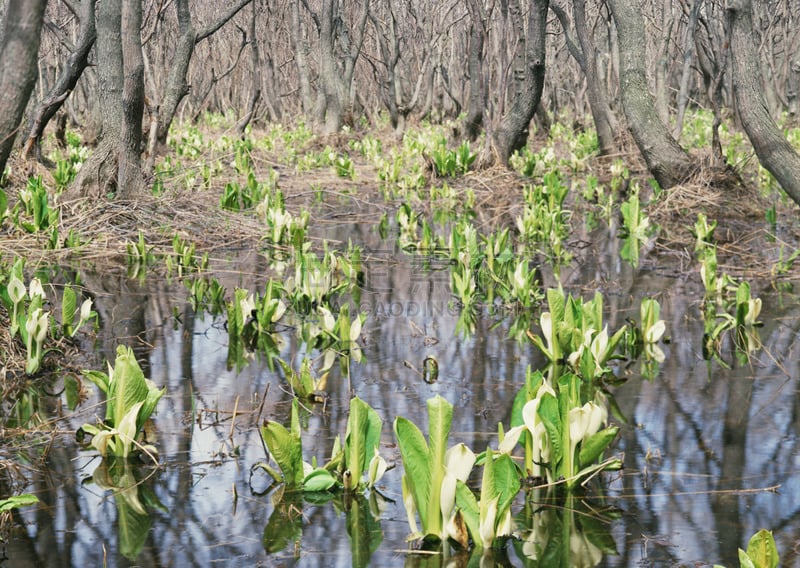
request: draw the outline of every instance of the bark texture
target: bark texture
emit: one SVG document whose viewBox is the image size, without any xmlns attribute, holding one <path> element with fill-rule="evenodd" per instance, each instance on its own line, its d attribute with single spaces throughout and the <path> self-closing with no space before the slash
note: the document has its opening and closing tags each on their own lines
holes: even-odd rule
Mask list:
<svg viewBox="0 0 800 568">
<path fill-rule="evenodd" d="M 528 7 L 527 30 L 525 30 L 525 21 L 519 0 L 513 0 L 509 5 L 510 22 L 517 27 L 518 44 L 512 64 L 512 75 L 510 83 L 511 95 L 511 104 L 492 134 L 494 151 L 497 157 L 506 166 L 511 156 L 526 145 L 529 126 L 541 98 L 545 73 L 545 36 L 549 0 L 530 0 Z"/>
<path fill-rule="evenodd" d="M 47 4 L 46 0 L 10 0 L 7 5 L 4 19 L 0 52 L 0 119 L 0 174 L 4 170 L 8 158 L 12 149 L 21 120 L 37 78 L 37 62 L 44 11 Z"/>
<path fill-rule="evenodd" d="M 24 153 L 27 158 L 35 158 L 42 161 L 40 141 L 44 131 L 49 122 L 61 107 L 74 88 L 87 66 L 89 54 L 96 41 L 95 6 L 97 0 L 82 0 L 80 7 L 80 27 L 77 44 L 65 63 L 56 83 L 31 114 L 28 123 L 28 131 L 24 145 Z"/>
<path fill-rule="evenodd" d="M 463 123 L 464 133 L 469 140 L 474 141 L 478 136 L 483 125 L 483 117 L 486 104 L 486 88 L 483 76 L 484 40 L 486 35 L 483 10 L 479 0 L 469 0 L 467 4 L 471 20 L 468 57 L 469 91 L 467 113 Z"/>
<path fill-rule="evenodd" d="M 551 8 L 559 20 L 563 28 L 568 49 L 583 73 L 586 80 L 586 98 L 588 102 L 597 134 L 600 153 L 607 155 L 617 151 L 616 138 L 618 130 L 618 124 L 609 103 L 609 97 L 602 77 L 598 71 L 596 60 L 597 52 L 589 29 L 586 22 L 585 0 L 572 0 L 573 12 L 577 42 L 571 40 L 569 33 L 570 26 L 568 17 L 564 9 L 555 4 L 551 4 Z"/>
<path fill-rule="evenodd" d="M 646 47 L 645 26 L 638 0 L 608 0 L 616 26 L 619 49 L 619 69 L 622 104 L 632 136 L 650 171 L 662 188 L 666 189 L 686 180 L 693 170 L 693 164 L 691 158 L 674 139 L 659 118 L 648 84 L 646 72 Z"/>
<path fill-rule="evenodd" d="M 175 0 L 179 32 L 179 36 L 169 73 L 165 90 L 159 112 L 159 122 L 157 134 L 158 142 L 165 144 L 168 132 L 179 105 L 186 95 L 191 91 L 187 81 L 187 74 L 196 44 L 214 34 L 252 0 L 240 0 L 230 7 L 227 11 L 205 28 L 198 32 L 193 24 L 188 0 Z M 255 37 L 250 39 L 255 42 Z"/>
<path fill-rule="evenodd" d="M 756 49 L 758 39 L 753 30 L 752 7 L 752 0 L 738 0 L 728 2 L 727 14 L 731 38 L 733 89 L 737 109 L 742 125 L 750 140 L 761 164 L 773 175 L 784 190 L 796 203 L 800 204 L 800 157 L 783 135 L 781 131 L 769 114 L 763 94 L 761 76 Z"/>
<path fill-rule="evenodd" d="M 118 158 L 122 124 L 123 65 L 121 25 L 122 17 L 122 0 L 104 0 L 96 5 L 96 20 L 97 34 L 96 47 L 98 90 L 97 106 L 100 116 L 101 131 L 98 145 L 83 164 L 67 194 L 66 199 L 91 197 L 95 199 L 117 191 Z"/>
<path fill-rule="evenodd" d="M 144 63 L 141 40 L 142 14 L 142 0 L 123 0 L 121 19 L 121 32 L 123 63 L 122 124 L 120 135 L 117 195 L 124 199 L 133 199 L 143 190 L 143 184 L 141 164 L 142 142 L 142 124 L 144 109 Z"/>
</svg>

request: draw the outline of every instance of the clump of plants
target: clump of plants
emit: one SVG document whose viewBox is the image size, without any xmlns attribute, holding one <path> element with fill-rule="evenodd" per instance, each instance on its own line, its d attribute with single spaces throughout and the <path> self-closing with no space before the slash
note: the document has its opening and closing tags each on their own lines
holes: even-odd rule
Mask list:
<svg viewBox="0 0 800 568">
<path fill-rule="evenodd" d="M 476 456 L 463 443 L 447 448 L 454 407 L 442 397 L 437 396 L 427 401 L 428 415 L 428 441 L 417 426 L 403 416 L 395 419 L 394 430 L 400 451 L 404 469 L 402 480 L 402 494 L 413 538 L 423 538 L 437 542 L 444 540 L 455 532 L 450 525 L 455 506 L 457 483 L 466 481 L 475 462 Z M 417 525 L 417 514 L 422 526 Z"/>
<path fill-rule="evenodd" d="M 106 411 L 104 419 L 94 424 L 84 424 L 81 428 L 82 432 L 91 436 L 91 445 L 104 457 L 115 457 L 128 458 L 140 453 L 147 455 L 155 461 L 157 451 L 154 446 L 147 444 L 141 437 L 143 426 L 155 410 L 158 402 L 167 389 L 158 389 L 153 382 L 145 378 L 133 352 L 129 347 L 118 346 L 114 366 L 108 365 L 108 373 L 90 370 L 83 372 L 83 376 L 97 386 L 105 397 Z"/>
<path fill-rule="evenodd" d="M 695 253 L 700 263 L 699 272 L 705 288 L 705 296 L 701 306 L 704 322 L 703 354 L 706 359 L 714 359 L 727 366 L 721 356 L 722 345 L 728 334 L 732 336 L 738 359 L 743 364 L 749 361 L 751 355 L 761 347 L 757 328 L 761 325 L 758 319 L 761 311 L 762 299 L 752 297 L 750 284 L 745 281 L 739 282 L 728 273 L 719 271 L 716 246 L 713 241 L 713 235 L 716 222 L 709 222 L 703 214 L 699 214 L 692 233 L 696 236 Z"/>
<path fill-rule="evenodd" d="M 568 264 L 572 257 L 564 244 L 570 233 L 570 224 L 572 213 L 563 207 L 569 188 L 558 169 L 554 169 L 544 174 L 541 184 L 533 184 L 523 187 L 524 206 L 522 214 L 515 219 L 520 236 L 520 240 L 556 266 Z"/>
<path fill-rule="evenodd" d="M 448 547 L 450 542 L 483 555 L 499 549 L 514 530 L 512 506 L 522 487 L 521 478 L 540 479 L 564 486 L 569 493 L 601 471 L 619 469 L 622 465 L 618 458 L 602 459 L 602 455 L 617 435 L 617 426 L 603 427 L 607 414 L 605 399 L 600 394 L 583 403 L 582 384 L 576 374 L 561 375 L 554 389 L 540 372 L 528 374 L 526 384 L 515 402 L 511 429 L 506 433 L 500 427 L 497 450 L 489 449 L 477 456 L 462 443 L 447 448 L 454 407 L 439 395 L 428 400 L 428 435 L 427 439 L 416 425 L 401 416 L 395 419 L 394 429 L 404 469 L 402 480 L 403 499 L 412 533 L 410 538 L 421 540 L 426 547 Z M 482 482 L 476 493 L 466 482 L 475 465 L 483 467 Z M 520 443 L 526 452 L 521 464 L 516 463 L 511 454 Z"/>
<path fill-rule="evenodd" d="M 541 336 L 529 332 L 529 338 L 550 362 L 556 370 L 554 374 L 558 376 L 565 365 L 588 381 L 600 378 L 609 371 L 607 364 L 614 356 L 617 348 L 626 331 L 626 325 L 622 326 L 611 335 L 603 321 L 603 297 L 598 291 L 592 300 L 585 301 L 570 295 L 565 296 L 562 289 L 549 289 L 546 294 L 549 310 L 542 313 L 540 318 Z"/>
<path fill-rule="evenodd" d="M 276 483 L 284 485 L 286 490 L 312 493 L 321 491 L 342 490 L 349 492 L 358 492 L 374 488 L 387 469 L 387 463 L 380 455 L 379 446 L 382 421 L 375 410 L 356 396 L 350 402 L 350 409 L 344 443 L 337 437 L 334 443 L 330 460 L 321 466 L 315 456 L 310 463 L 303 460 L 299 407 L 298 400 L 293 398 L 289 429 L 275 421 L 267 421 L 261 428 L 261 434 L 269 453 L 269 461 L 256 463 L 251 470 L 264 470 Z"/>
<path fill-rule="evenodd" d="M 45 344 L 47 337 L 74 337 L 81 328 L 89 321 L 96 318 L 97 314 L 93 311 L 91 298 L 84 300 L 78 310 L 77 295 L 71 285 L 67 284 L 64 288 L 61 307 L 61 326 L 57 325 L 51 312 L 47 307 L 49 303 L 40 279 L 36 277 L 30 279 L 28 286 L 24 284 L 24 258 L 18 257 L 4 278 L 0 278 L 0 298 L 10 315 L 9 333 L 12 338 L 19 337 L 25 346 L 26 356 L 25 372 L 29 375 L 37 373 L 41 368 L 46 353 Z"/>
</svg>

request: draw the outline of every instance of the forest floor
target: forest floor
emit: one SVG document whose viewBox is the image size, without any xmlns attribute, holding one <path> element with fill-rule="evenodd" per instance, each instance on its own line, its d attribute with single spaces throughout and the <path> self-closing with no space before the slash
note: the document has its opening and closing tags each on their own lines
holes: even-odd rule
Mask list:
<svg viewBox="0 0 800 568">
<path fill-rule="evenodd" d="M 263 249 L 264 222 L 256 213 L 222 210 L 219 198 L 229 177 L 217 176 L 206 190 L 180 188 L 179 180 L 166 178 L 161 195 L 145 195 L 135 201 L 110 200 L 57 202 L 60 209 L 58 232 L 63 237 L 71 232 L 79 236 L 83 244 L 75 248 L 51 248 L 46 235 L 5 228 L 0 243 L 0 259 L 7 263 L 16 256 L 24 256 L 29 266 L 76 263 L 97 268 L 126 266 L 127 244 L 136 242 L 140 234 L 155 252 L 170 252 L 175 234 L 194 244 L 198 255 L 228 249 Z M 646 211 L 661 228 L 652 250 L 666 260 L 679 255 L 681 263 L 691 263 L 694 238 L 690 231 L 699 211 L 720 223 L 716 232 L 720 263 L 756 278 L 769 278 L 775 262 L 775 253 L 762 247 L 766 226 L 763 213 L 770 204 L 752 185 L 737 183 L 730 172 L 703 168 L 692 181 L 663 193 Z M 272 169 L 279 173 L 277 184 L 284 196 L 287 210 L 295 214 L 305 209 L 310 212 L 309 228 L 332 220 L 375 224 L 384 212 L 392 219 L 398 203 L 382 193 L 375 166 L 353 152 L 353 176 L 341 178 L 330 166 L 301 171 L 288 163 L 280 151 L 270 152 L 255 147 L 251 157 L 256 177 L 266 176 Z M 430 186 L 446 182 L 459 196 L 470 190 L 475 197 L 473 224 L 480 230 L 514 225 L 515 217 L 522 211 L 521 189 L 532 180 L 504 167 L 493 167 L 446 179 L 436 178 L 430 163 L 425 171 L 427 186 L 415 193 L 413 209 L 430 216 L 433 205 L 426 198 Z M 3 379 L 1 400 L 8 400 L 25 388 L 25 346 L 9 335 L 8 314 L 0 304 L 0 351 L 6 355 L 0 375 Z M 29 176 L 42 175 L 48 187 L 54 187 L 52 172 L 42 165 L 13 158 L 6 188 L 11 209 Z M 618 156 L 592 158 L 587 167 L 603 183 L 608 180 L 611 161 L 622 157 L 633 179 L 646 179 L 645 167 L 637 155 L 626 152 Z M 46 358 L 45 372 L 68 366 L 75 348 L 65 340 L 47 347 L 62 355 Z M 345 150 L 354 135 L 311 140 L 306 152 L 320 151 L 327 147 Z M 796 222 L 785 223 L 782 238 L 794 248 L 800 240 L 800 228 Z M 796 205 L 777 202 L 780 219 L 796 220 Z M 204 155 L 207 162 L 231 161 L 231 155 Z M 383 137 L 384 151 L 399 143 L 388 135 Z M 581 203 L 573 203 L 578 214 L 572 220 L 579 223 Z M 794 268 L 783 277 L 797 276 L 798 270 Z"/>
</svg>

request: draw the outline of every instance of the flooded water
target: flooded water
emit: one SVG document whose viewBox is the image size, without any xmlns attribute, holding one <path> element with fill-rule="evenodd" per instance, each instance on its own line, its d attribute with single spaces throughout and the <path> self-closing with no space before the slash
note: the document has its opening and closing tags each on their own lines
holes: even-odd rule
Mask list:
<svg viewBox="0 0 800 568">
<path fill-rule="evenodd" d="M 266 456 L 257 427 L 264 418 L 287 423 L 291 398 L 282 373 L 254 355 L 239 373 L 229 368 L 225 317 L 192 312 L 183 283 L 129 281 L 125 275 L 81 273 L 82 280 L 93 293 L 104 324 L 95 347 L 102 356 L 137 333 L 143 340 L 137 350 L 146 375 L 167 390 L 154 419 L 161 467 L 106 471 L 93 451 L 81 450 L 70 433 L 101 412 L 94 394 L 71 419 L 58 425 L 64 431 L 49 448 L 45 467 L 31 467 L 29 492 L 36 493 L 43 503 L 20 514 L 23 527 L 5 546 L 4 566 L 442 566 L 444 558 L 407 554 L 409 529 L 400 491 L 402 469 L 391 426 L 395 416 L 407 417 L 426 430 L 425 400 L 438 393 L 455 406 L 450 443 L 464 442 L 478 453 L 496 438 L 498 421 L 508 425 L 512 400 L 523 383 L 527 366 L 542 368 L 544 360 L 531 343 L 508 339 L 513 317 L 487 312 L 477 314 L 469 338 L 457 329 L 460 313 L 451 298 L 447 265 L 402 253 L 389 241 L 381 241 L 372 226 L 327 226 L 325 237 L 346 243 L 349 239 L 364 246 L 365 280 L 357 304 L 368 316 L 361 338 L 364 362 L 352 366 L 348 380 L 335 365 L 328 383 L 329 401 L 302 414 L 304 457 L 328 458 L 335 437 L 344 435 L 351 393 L 368 402 L 383 418 L 382 452 L 393 467 L 379 483 L 380 495 L 350 502 L 289 497 L 279 502 L 267 476 L 250 468 Z M 605 495 L 592 494 L 565 507 L 550 507 L 545 500 L 517 518 L 520 526 L 532 522 L 574 553 L 561 565 L 630 567 L 720 564 L 738 567 L 738 551 L 759 528 L 773 529 L 783 566 L 800 566 L 800 468 L 798 403 L 800 302 L 790 287 L 753 287 L 763 302 L 760 335 L 763 347 L 747 365 L 737 364 L 728 345 L 722 352 L 731 369 L 703 359 L 702 285 L 692 261 L 648 257 L 637 270 L 620 260 L 612 230 L 592 233 L 573 268 L 561 274 L 567 291 L 585 296 L 602 291 L 610 330 L 637 316 L 641 298 L 653 295 L 659 300 L 671 342 L 663 346 L 667 358 L 653 379 L 642 378 L 640 361 L 615 369 L 624 382 L 614 390 L 622 434 L 612 450 L 623 456 L 624 470 L 602 478 Z M 263 254 L 234 254 L 212 261 L 225 287 L 262 288 L 270 268 Z M 517 566 L 550 566 L 547 560 L 525 558 L 523 540 L 508 546 L 508 557 L 494 560 Z M 290 328 L 279 348 L 283 358 L 299 363 L 304 351 Z M 429 355 L 439 360 L 439 379 L 429 385 L 417 371 Z M 580 551 L 583 533 L 607 544 L 600 554 Z M 148 514 L 132 514 L 131 492 L 136 492 Z M 107 489 L 110 480 L 129 490 L 118 494 Z"/>
</svg>

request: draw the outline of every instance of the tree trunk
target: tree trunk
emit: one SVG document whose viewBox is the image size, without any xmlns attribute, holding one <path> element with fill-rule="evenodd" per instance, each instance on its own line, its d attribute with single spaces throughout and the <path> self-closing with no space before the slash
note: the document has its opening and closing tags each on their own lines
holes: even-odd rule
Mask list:
<svg viewBox="0 0 800 568">
<path fill-rule="evenodd" d="M 43 17 L 47 2 L 43 0 L 10 0 L 7 5 L 3 23 L 2 44 L 0 48 L 0 131 L 0 175 L 4 171 L 6 163 L 12 149 L 21 120 L 37 78 L 37 62 Z"/>
<path fill-rule="evenodd" d="M 673 133 L 676 140 L 679 140 L 682 134 L 684 118 L 689 99 L 689 81 L 690 77 L 693 72 L 691 65 L 694 59 L 694 39 L 698 23 L 700 10 L 704 0 L 694 0 L 690 13 L 688 25 L 684 42 L 684 51 L 682 71 L 679 86 L 679 92 L 677 102 L 676 124 Z"/>
<path fill-rule="evenodd" d="M 478 137 L 483 123 L 483 118 L 486 105 L 486 88 L 483 75 L 484 41 L 486 34 L 483 10 L 479 0 L 469 0 L 467 4 L 471 20 L 469 39 L 468 64 L 469 82 L 469 93 L 467 113 L 463 123 L 464 133 L 468 140 L 473 141 Z"/>
<path fill-rule="evenodd" d="M 656 112 L 661 122 L 665 125 L 669 123 L 670 115 L 669 109 L 670 97 L 670 89 L 669 70 L 671 58 L 670 46 L 673 42 L 672 38 L 675 21 L 670 14 L 673 0 L 662 0 L 661 4 L 660 41 L 656 53 L 650 55 L 655 57 L 655 96 L 654 101 Z"/>
<path fill-rule="evenodd" d="M 571 41 L 567 43 L 569 51 L 580 67 L 586 79 L 586 96 L 597 134 L 600 153 L 606 155 L 616 152 L 616 136 L 618 125 L 610 106 L 606 87 L 598 71 L 596 60 L 597 52 L 586 22 L 585 0 L 573 0 L 573 11 L 576 35 L 580 48 Z M 566 38 L 569 38 L 569 21 L 567 15 L 561 7 L 551 4 L 551 8 L 561 23 Z"/>
<path fill-rule="evenodd" d="M 252 68 L 252 91 L 248 107 L 245 113 L 235 126 L 235 130 L 240 136 L 243 135 L 247 126 L 252 120 L 256 112 L 257 105 L 261 95 L 261 65 L 255 26 L 256 18 L 256 7 L 253 3 L 248 31 L 249 35 L 251 64 Z"/>
<path fill-rule="evenodd" d="M 123 93 L 123 62 L 121 29 L 122 11 L 122 0 L 104 0 L 96 4 L 96 23 L 97 33 L 96 48 L 98 87 L 98 107 L 100 115 L 101 129 L 98 145 L 82 166 L 73 183 L 66 198 L 98 198 L 117 191 L 118 157 L 120 148 L 123 117 L 122 99 Z"/>
<path fill-rule="evenodd" d="M 121 32 L 123 63 L 122 122 L 120 137 L 118 172 L 118 196 L 124 199 L 136 198 L 144 188 L 141 165 L 142 143 L 142 124 L 144 109 L 144 63 L 141 39 L 142 13 L 142 0 L 122 0 Z"/>
<path fill-rule="evenodd" d="M 315 121 L 322 129 L 324 134 L 332 134 L 338 131 L 342 124 L 342 107 L 338 82 L 338 73 L 334 51 L 334 19 L 336 15 L 336 0 L 323 0 L 320 18 L 319 43 L 319 75 L 320 87 L 315 114 Z"/>
<path fill-rule="evenodd" d="M 386 69 L 384 79 L 380 80 L 378 69 L 374 66 L 376 78 L 380 86 L 379 92 L 389 114 L 391 124 L 396 133 L 404 131 L 406 117 L 401 115 L 396 95 L 398 91 L 396 67 L 400 56 L 398 39 L 396 33 L 396 21 L 394 15 L 390 8 L 388 39 L 379 19 L 375 14 L 370 14 L 370 20 L 374 27 L 382 61 Z"/>
<path fill-rule="evenodd" d="M 24 155 L 29 159 L 34 157 L 42 162 L 41 147 L 41 138 L 48 123 L 62 106 L 74 88 L 87 66 L 89 54 L 96 41 L 95 6 L 97 0 L 84 0 L 81 4 L 80 27 L 77 45 L 66 61 L 57 82 L 44 99 L 37 105 L 28 122 L 28 132 L 24 146 Z"/>
<path fill-rule="evenodd" d="M 659 118 L 656 111 L 653 98 L 649 90 L 645 68 L 646 44 L 643 19 L 638 0 L 608 0 L 616 24 L 619 48 L 619 67 L 622 101 L 629 128 L 638 147 L 651 173 L 662 188 L 666 189 L 686 180 L 693 170 L 692 160 L 674 139 Z"/>
<path fill-rule="evenodd" d="M 207 27 L 198 32 L 193 25 L 188 0 L 176 0 L 176 5 L 179 33 L 180 34 L 170 68 L 166 87 L 158 114 L 159 120 L 157 136 L 159 143 L 165 144 L 170 127 L 180 103 L 190 90 L 186 80 L 188 70 L 194 50 L 197 43 L 211 36 L 253 0 L 240 0 Z"/>
<path fill-rule="evenodd" d="M 191 14 L 188 4 L 188 0 L 177 0 L 175 4 L 176 8 L 179 33 L 179 36 L 169 72 L 165 92 L 159 110 L 159 122 L 157 134 L 157 138 L 160 143 L 166 143 L 169 128 L 180 102 L 189 92 L 189 87 L 186 80 L 188 69 L 196 42 L 197 35 L 191 18 Z"/>
<path fill-rule="evenodd" d="M 300 20 L 299 9 L 300 0 L 290 0 L 290 18 L 291 34 L 294 45 L 294 55 L 300 88 L 302 110 L 306 115 L 310 115 L 314 107 L 313 103 L 311 83 L 309 77 L 308 57 L 309 49 L 308 41 L 306 37 L 305 29 Z"/>
<path fill-rule="evenodd" d="M 740 120 L 762 165 L 773 175 L 784 190 L 796 203 L 800 204 L 800 157 L 786 139 L 768 112 L 762 93 L 763 88 L 757 54 L 755 48 L 751 0 L 729 0 L 727 8 L 727 14 L 731 38 L 731 56 L 733 91 Z"/>
<path fill-rule="evenodd" d="M 800 48 L 797 53 L 792 54 L 789 64 L 789 72 L 787 80 L 787 91 L 786 95 L 788 104 L 788 111 L 792 120 L 796 122 L 800 109 L 798 105 L 800 86 Z"/>
<path fill-rule="evenodd" d="M 512 66 L 511 91 L 511 101 L 508 111 L 500 120 L 499 124 L 492 134 L 493 149 L 497 157 L 503 164 L 507 165 L 511 156 L 526 145 L 528 136 L 528 129 L 541 97 L 544 82 L 545 68 L 545 35 L 549 0 L 529 0 L 527 32 L 524 28 L 523 15 L 519 0 L 513 0 L 509 5 L 510 20 L 517 28 L 518 43 Z"/>
<path fill-rule="evenodd" d="M 410 99 L 406 99 L 406 91 L 403 87 L 403 82 L 398 72 L 398 66 L 401 56 L 401 40 L 398 30 L 398 22 L 393 9 L 389 4 L 386 28 L 381 24 L 381 19 L 373 13 L 369 13 L 369 17 L 375 31 L 377 41 L 380 49 L 381 59 L 385 69 L 385 75 L 381 79 L 377 66 L 373 65 L 376 78 L 379 85 L 379 91 L 381 98 L 389 113 L 390 120 L 396 136 L 401 137 L 405 130 L 407 117 L 418 104 L 424 83 L 430 76 L 428 71 L 430 54 L 427 47 L 423 48 L 422 55 L 423 65 L 417 78 L 414 89 Z"/>
</svg>

